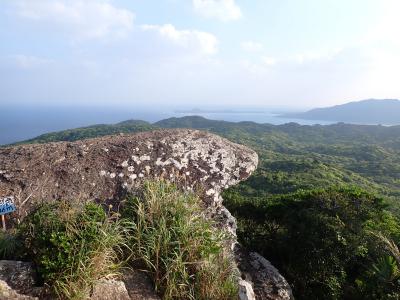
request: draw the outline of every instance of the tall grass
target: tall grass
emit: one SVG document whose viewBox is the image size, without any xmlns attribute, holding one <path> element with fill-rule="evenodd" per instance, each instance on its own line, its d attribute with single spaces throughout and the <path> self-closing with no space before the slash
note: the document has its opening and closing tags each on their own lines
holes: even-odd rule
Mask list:
<svg viewBox="0 0 400 300">
<path fill-rule="evenodd" d="M 0 259 L 3 260 L 11 260 L 16 258 L 18 259 L 21 254 L 21 250 L 22 246 L 20 241 L 15 235 L 15 230 L 12 230 L 8 232 L 0 231 Z"/>
<path fill-rule="evenodd" d="M 75 205 L 65 202 L 60 202 L 55 204 L 41 206 L 23 222 L 19 229 L 19 234 L 24 243 L 28 256 L 33 259 L 44 282 L 59 298 L 76 299 L 85 299 L 89 295 L 91 287 L 96 280 L 103 277 L 113 275 L 117 271 L 125 239 L 124 230 L 120 223 L 108 217 L 101 206 L 93 203 L 82 205 Z"/>
<path fill-rule="evenodd" d="M 129 244 L 132 251 L 132 260 L 146 269 L 153 279 L 158 293 L 165 299 L 235 299 L 237 295 L 237 274 L 232 264 L 228 253 L 224 252 L 224 244 L 228 236 L 211 221 L 205 218 L 201 200 L 195 194 L 180 191 L 173 185 L 164 181 L 149 181 L 144 184 L 141 196 L 128 198 L 123 212 L 123 216 L 129 225 Z"/>
</svg>

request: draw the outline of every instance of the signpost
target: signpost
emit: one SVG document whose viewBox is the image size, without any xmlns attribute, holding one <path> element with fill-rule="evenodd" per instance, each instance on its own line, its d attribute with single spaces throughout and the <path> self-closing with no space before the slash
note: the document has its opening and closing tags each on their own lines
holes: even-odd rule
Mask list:
<svg viewBox="0 0 400 300">
<path fill-rule="evenodd" d="M 15 211 L 16 209 L 16 207 L 14 203 L 14 197 L 10 196 L 7 197 L 1 198 L 0 199 L 0 213 L 2 221 L 3 231 L 7 231 L 6 230 L 5 216 L 4 215 Z"/>
</svg>

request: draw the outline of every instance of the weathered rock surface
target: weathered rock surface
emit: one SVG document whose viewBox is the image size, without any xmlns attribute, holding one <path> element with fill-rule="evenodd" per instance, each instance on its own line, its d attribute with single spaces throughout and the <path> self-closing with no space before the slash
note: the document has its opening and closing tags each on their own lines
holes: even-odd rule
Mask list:
<svg viewBox="0 0 400 300">
<path fill-rule="evenodd" d="M 17 293 L 33 295 L 39 294 L 40 288 L 35 287 L 36 283 L 36 274 L 32 264 L 28 262 L 1 260 L 0 263 L 0 280 L 3 281 L 12 289 Z"/>
<path fill-rule="evenodd" d="M 101 279 L 103 280 L 99 280 L 97 284 L 95 284 L 91 295 L 89 300 L 129 300 L 131 299 L 123 281 Z"/>
<path fill-rule="evenodd" d="M 248 252 L 239 245 L 236 245 L 235 249 L 234 249 L 238 266 L 242 273 L 242 277 L 247 281 L 252 283 L 255 295 L 257 300 L 290 300 L 294 299 L 291 288 L 286 280 L 270 262 L 256 252 Z"/>
<path fill-rule="evenodd" d="M 201 192 L 210 217 L 214 218 L 218 223 L 235 236 L 236 232 L 236 221 L 222 204 L 220 191 L 247 178 L 257 168 L 258 158 L 256 153 L 248 148 L 231 142 L 216 135 L 195 130 L 175 129 L 141 133 L 132 135 L 111 136 L 70 143 L 66 142 L 18 146 L 0 149 L 0 197 L 14 197 L 18 211 L 9 215 L 10 221 L 16 222 L 26 216 L 38 203 L 59 200 L 72 200 L 110 202 L 117 205 L 127 192 L 134 191 L 146 179 L 155 177 L 168 179 L 177 183 L 182 187 L 190 190 L 195 189 Z M 281 278 L 277 280 L 268 278 L 280 273 L 270 272 L 271 268 L 263 261 L 243 254 L 237 255 L 239 269 L 249 275 L 241 285 L 241 296 L 246 295 L 247 299 L 254 299 L 253 288 L 257 299 L 291 299 L 290 285 L 286 286 L 288 293 L 281 292 L 281 286 L 275 289 L 274 284 L 281 284 Z M 93 289 L 92 299 L 110 299 L 117 294 L 121 295 L 118 299 L 158 299 L 156 295 L 150 291 L 144 277 L 135 273 L 132 278 L 123 282 L 104 281 Z M 274 297 L 263 297 L 270 291 Z M 115 291 L 106 296 L 106 289 Z M 253 261 L 262 262 L 256 265 Z M 256 276 L 257 271 L 263 273 Z"/>
<path fill-rule="evenodd" d="M 240 280 L 239 281 L 239 300 L 255 300 L 256 298 L 254 292 L 253 287 L 250 282 L 242 279 Z"/>
<path fill-rule="evenodd" d="M 138 270 L 127 270 L 123 275 L 123 280 L 131 300 L 161 300 L 159 296 L 155 293 L 154 285 L 148 276 L 142 272 Z"/>
<path fill-rule="evenodd" d="M 162 130 L 123 136 L 112 136 L 69 143 L 65 142 L 44 144 L 27 145 L 0 149 L 0 197 L 14 196 L 20 218 L 38 202 L 60 199 L 69 200 L 119 199 L 126 191 L 135 187 L 143 178 L 160 177 L 179 181 L 190 189 L 198 185 L 204 186 L 204 199 L 208 204 L 218 206 L 219 192 L 223 189 L 247 178 L 256 168 L 258 159 L 257 154 L 246 147 L 232 143 L 218 136 L 200 131 L 180 129 L 176 130 Z"/>
<path fill-rule="evenodd" d="M 5 281 L 1 280 L 0 281 L 0 300 L 39 300 L 37 299 L 39 298 L 26 295 L 19 294 L 19 293 L 11 288 Z"/>
</svg>

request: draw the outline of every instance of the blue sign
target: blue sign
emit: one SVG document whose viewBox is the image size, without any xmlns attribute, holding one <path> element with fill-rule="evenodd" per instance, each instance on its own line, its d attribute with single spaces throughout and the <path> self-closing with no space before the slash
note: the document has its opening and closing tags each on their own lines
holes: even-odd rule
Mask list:
<svg viewBox="0 0 400 300">
<path fill-rule="evenodd" d="M 15 211 L 16 209 L 16 207 L 14 203 L 14 197 L 10 196 L 9 197 L 1 198 L 0 199 L 0 215 L 2 215 L 10 213 Z"/>
</svg>

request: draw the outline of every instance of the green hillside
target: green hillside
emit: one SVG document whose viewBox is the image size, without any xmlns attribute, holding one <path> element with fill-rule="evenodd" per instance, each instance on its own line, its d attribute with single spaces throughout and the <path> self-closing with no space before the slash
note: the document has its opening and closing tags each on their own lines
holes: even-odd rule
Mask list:
<svg viewBox="0 0 400 300">
<path fill-rule="evenodd" d="M 151 130 L 155 127 L 145 121 L 135 120 L 128 120 L 120 123 L 108 125 L 104 124 L 93 125 L 91 126 L 79 128 L 56 132 L 48 133 L 39 136 L 35 138 L 20 142 L 15 144 L 43 143 L 62 141 L 74 141 L 91 138 L 122 133 L 131 133 Z"/>
</svg>

